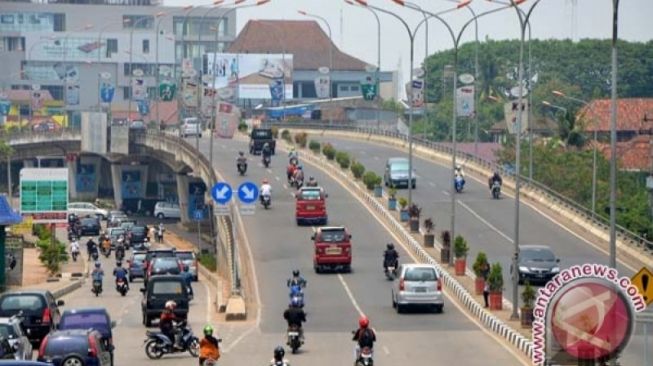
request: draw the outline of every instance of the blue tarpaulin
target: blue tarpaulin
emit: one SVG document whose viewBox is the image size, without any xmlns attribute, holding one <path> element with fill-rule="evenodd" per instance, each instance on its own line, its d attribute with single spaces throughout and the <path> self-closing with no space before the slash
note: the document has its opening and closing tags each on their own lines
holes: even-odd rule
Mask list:
<svg viewBox="0 0 653 366">
<path fill-rule="evenodd" d="M 311 116 L 311 112 L 315 109 L 315 105 L 311 104 L 303 104 L 301 105 L 279 107 L 266 108 L 266 114 L 269 119 L 281 119 L 285 117 L 295 116 L 299 117 L 310 118 Z"/>
<path fill-rule="evenodd" d="M 10 206 L 5 195 L 0 195 L 0 226 L 7 226 L 20 223 L 22 221 L 22 217 L 10 207 Z"/>
</svg>

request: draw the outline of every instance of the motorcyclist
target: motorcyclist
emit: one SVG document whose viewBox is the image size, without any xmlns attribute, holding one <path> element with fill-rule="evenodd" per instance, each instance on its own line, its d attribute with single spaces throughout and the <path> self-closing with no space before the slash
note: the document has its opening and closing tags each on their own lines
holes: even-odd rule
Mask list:
<svg viewBox="0 0 653 366">
<path fill-rule="evenodd" d="M 359 327 L 354 333 L 352 340 L 357 342 L 355 350 L 355 358 L 357 361 L 360 357 L 360 350 L 365 347 L 369 347 L 372 352 L 373 350 L 373 345 L 376 340 L 376 336 L 374 330 L 369 327 L 369 319 L 364 315 L 359 318 Z"/>
<path fill-rule="evenodd" d="M 393 267 L 397 268 L 399 255 L 397 251 L 395 250 L 394 245 L 393 243 L 388 243 L 383 255 L 384 256 L 384 260 L 383 264 L 384 270 L 389 266 L 393 266 Z"/>
<path fill-rule="evenodd" d="M 294 165 L 297 165 L 299 157 L 298 156 L 298 151 L 294 148 L 296 147 L 292 147 L 289 152 L 288 154 L 289 162 L 292 164 L 294 160 Z"/>
<path fill-rule="evenodd" d="M 94 242 L 92 238 L 90 238 L 87 242 L 86 244 L 89 261 L 90 261 L 93 255 L 93 253 L 97 253 L 97 246 L 95 242 Z"/>
<path fill-rule="evenodd" d="M 305 279 L 300 275 L 300 271 L 296 269 L 292 271 L 292 276 L 291 278 L 287 280 L 287 285 L 288 287 L 292 287 L 294 285 L 298 285 L 302 288 L 305 288 L 307 283 Z"/>
<path fill-rule="evenodd" d="M 161 314 L 159 324 L 160 329 L 163 334 L 172 342 L 173 346 L 178 349 L 182 348 L 177 340 L 175 335 L 176 331 L 175 328 L 175 324 L 178 320 L 177 316 L 173 313 L 177 305 L 174 301 L 170 300 L 165 303 L 164 311 Z"/>
<path fill-rule="evenodd" d="M 199 366 L 203 366 L 204 361 L 210 359 L 216 361 L 220 358 L 219 341 L 217 338 L 213 337 L 213 327 L 207 324 L 203 329 L 204 337 L 200 341 Z"/>
<path fill-rule="evenodd" d="M 95 282 L 99 282 L 100 286 L 99 288 L 100 290 L 99 292 L 103 291 L 102 290 L 102 285 L 104 274 L 104 272 L 99 261 L 96 261 L 94 267 L 93 271 L 91 273 L 91 277 L 94 283 Z"/>
<path fill-rule="evenodd" d="M 80 248 L 79 243 L 77 238 L 76 237 L 72 239 L 71 246 L 71 253 L 74 261 L 76 261 L 78 256 L 80 252 Z"/>
<path fill-rule="evenodd" d="M 272 150 L 269 144 L 269 143 L 266 142 L 263 146 L 261 151 L 263 159 L 264 158 L 270 158 L 272 154 Z"/>
<path fill-rule="evenodd" d="M 270 366 L 290 366 L 290 365 L 286 359 L 284 359 L 285 353 L 284 348 L 281 346 L 277 346 L 274 350 L 273 358 L 270 363 Z"/>
<path fill-rule="evenodd" d="M 318 185 L 318 183 L 316 179 L 312 176 L 310 176 L 308 182 L 306 184 L 307 187 L 317 187 Z"/>
<path fill-rule="evenodd" d="M 121 240 L 119 239 L 116 245 L 115 252 L 115 256 L 118 261 L 122 260 L 123 257 L 124 259 L 125 251 L 125 244 L 124 240 Z"/>
<path fill-rule="evenodd" d="M 302 181 L 303 183 L 304 179 L 303 167 L 302 165 L 298 165 L 297 168 L 294 173 L 294 181 L 297 182 Z"/>
<path fill-rule="evenodd" d="M 291 182 L 291 180 L 294 176 L 295 172 L 297 169 L 297 164 L 295 160 L 291 159 L 287 168 L 287 178 L 288 182 Z"/>
<path fill-rule="evenodd" d="M 464 186 L 465 182 L 465 174 L 461 165 L 459 164 L 457 164 L 454 171 L 454 176 L 462 178 L 462 183 Z"/>
<path fill-rule="evenodd" d="M 283 316 L 288 324 L 288 329 L 295 327 L 298 329 L 300 340 L 304 340 L 302 323 L 306 321 L 306 315 L 302 308 L 300 307 L 299 300 L 295 298 L 293 298 L 290 303 L 289 307 L 284 311 Z"/>
<path fill-rule="evenodd" d="M 158 243 L 162 243 L 163 241 L 164 227 L 162 222 L 160 222 L 158 226 L 157 233 L 157 241 Z"/>
<path fill-rule="evenodd" d="M 116 287 L 119 280 L 120 280 L 124 281 L 128 290 L 129 290 L 129 285 L 128 278 L 129 274 L 127 270 L 126 269 L 122 267 L 122 262 L 117 260 L 116 265 L 116 266 L 113 271 L 113 275 L 115 276 Z"/>
<path fill-rule="evenodd" d="M 493 175 L 488 179 L 489 188 L 492 189 L 493 184 L 497 181 L 499 185 L 502 185 L 502 179 L 498 171 L 494 171 Z"/>
<path fill-rule="evenodd" d="M 190 296 L 193 296 L 192 282 L 194 278 L 194 277 L 189 271 L 189 266 L 184 264 L 183 271 L 180 275 L 184 280 L 186 284 Z"/>
<path fill-rule="evenodd" d="M 102 248 L 103 249 L 105 253 L 110 253 L 111 249 L 111 242 L 108 236 L 105 236 L 101 238 L 101 242 Z"/>
<path fill-rule="evenodd" d="M 261 185 L 260 190 L 260 199 L 262 203 L 263 201 L 264 196 L 268 196 L 270 199 L 271 197 L 272 188 L 267 178 L 264 178 Z"/>
</svg>

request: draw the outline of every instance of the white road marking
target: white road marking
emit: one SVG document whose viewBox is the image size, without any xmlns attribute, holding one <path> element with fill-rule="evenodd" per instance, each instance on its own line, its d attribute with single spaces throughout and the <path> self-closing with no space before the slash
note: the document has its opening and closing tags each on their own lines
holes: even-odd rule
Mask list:
<svg viewBox="0 0 653 366">
<path fill-rule="evenodd" d="M 276 176 L 275 175 L 275 180 L 278 181 L 280 181 L 280 177 Z"/>
<path fill-rule="evenodd" d="M 432 182 L 428 182 L 429 185 L 433 187 L 436 187 L 436 184 Z"/>
<path fill-rule="evenodd" d="M 458 205 L 459 204 L 468 211 L 479 220 L 491 229 L 497 233 L 509 242 L 514 243 L 513 239 L 509 236 L 501 231 L 486 220 L 468 206 L 468 205 L 461 201 L 457 201 Z"/>
<path fill-rule="evenodd" d="M 341 274 L 338 274 L 338 278 L 343 286 L 351 302 L 360 315 L 361 316 L 365 315 L 364 313 L 357 302 L 348 286 L 343 277 Z"/>
<path fill-rule="evenodd" d="M 386 355 L 389 355 L 390 353 L 389 349 L 385 346 L 383 346 L 382 349 Z"/>
<path fill-rule="evenodd" d="M 266 169 L 269 174 L 272 174 L 272 170 L 269 168 Z"/>
<path fill-rule="evenodd" d="M 375 161 L 376 160 L 380 160 L 381 159 L 377 156 L 374 156 Z"/>
<path fill-rule="evenodd" d="M 284 189 L 288 189 L 288 185 L 284 183 L 283 186 Z"/>
<path fill-rule="evenodd" d="M 209 288 L 205 281 L 201 281 L 200 283 L 202 284 L 205 289 L 207 298 L 206 301 L 206 319 L 205 319 L 207 324 L 211 322 L 212 318 L 211 316 L 212 312 L 211 305 L 211 298 L 212 298 L 210 289 Z M 217 290 L 220 291 L 220 289 Z"/>
<path fill-rule="evenodd" d="M 442 190 L 442 193 L 447 196 L 451 195 L 450 194 L 448 191 Z"/>
</svg>

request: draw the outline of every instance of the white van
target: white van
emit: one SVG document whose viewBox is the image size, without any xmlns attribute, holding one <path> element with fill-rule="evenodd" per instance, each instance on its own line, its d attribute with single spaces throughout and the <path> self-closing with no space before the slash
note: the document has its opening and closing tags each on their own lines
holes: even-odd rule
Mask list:
<svg viewBox="0 0 653 366">
<path fill-rule="evenodd" d="M 183 122 L 180 128 L 180 136 L 183 138 L 190 136 L 195 136 L 202 137 L 201 123 L 199 119 L 195 117 L 191 117 L 187 118 L 184 118 Z"/>
</svg>

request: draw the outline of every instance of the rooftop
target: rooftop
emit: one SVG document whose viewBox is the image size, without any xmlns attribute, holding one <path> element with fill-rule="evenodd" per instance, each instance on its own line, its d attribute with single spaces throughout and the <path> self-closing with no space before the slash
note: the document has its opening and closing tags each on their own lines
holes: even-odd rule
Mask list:
<svg viewBox="0 0 653 366">
<path fill-rule="evenodd" d="M 617 100 L 617 130 L 622 131 L 638 131 L 642 128 L 649 128 L 652 126 L 643 126 L 643 120 L 653 118 L 653 98 L 624 98 Z M 610 129 L 610 113 L 611 99 L 598 99 L 592 101 L 578 112 L 586 122 L 586 131 L 591 132 L 595 130 L 599 132 L 608 132 Z"/>
<path fill-rule="evenodd" d="M 238 36 L 226 51 L 233 53 L 276 53 L 281 54 L 285 53 L 293 55 L 293 66 L 295 70 L 315 70 L 323 66 L 329 66 L 330 58 L 330 48 L 333 47 L 333 70 L 364 71 L 367 63 L 341 51 L 331 41 L 316 21 L 290 20 L 250 20 L 241 31 Z"/>
<path fill-rule="evenodd" d="M 650 136 L 643 135 L 639 135 L 628 141 L 617 143 L 617 154 L 619 161 L 619 169 L 629 171 L 649 171 L 651 168 L 651 155 Z M 598 147 L 606 159 L 610 159 L 610 148 L 609 144 L 599 144 Z"/>
</svg>

